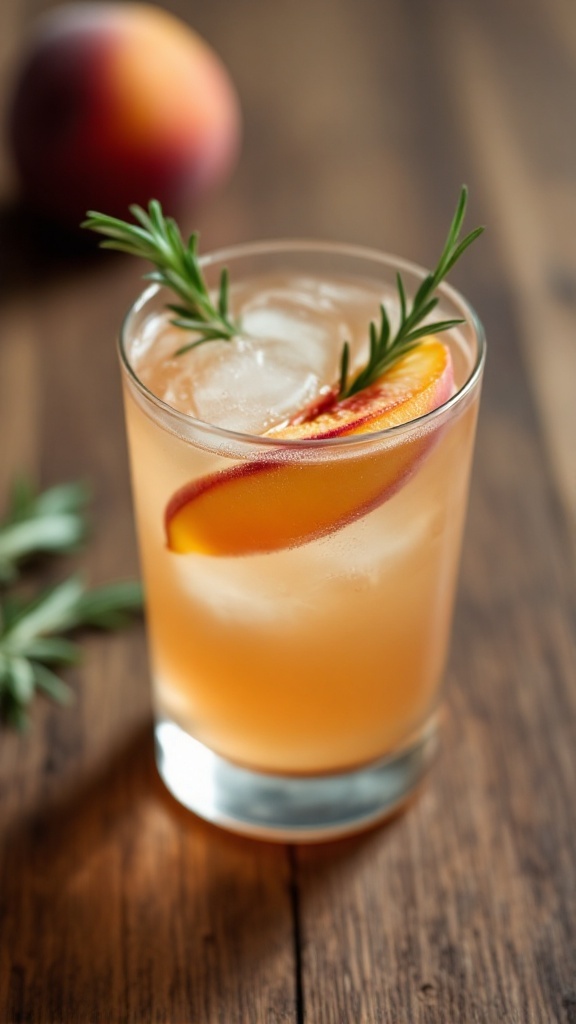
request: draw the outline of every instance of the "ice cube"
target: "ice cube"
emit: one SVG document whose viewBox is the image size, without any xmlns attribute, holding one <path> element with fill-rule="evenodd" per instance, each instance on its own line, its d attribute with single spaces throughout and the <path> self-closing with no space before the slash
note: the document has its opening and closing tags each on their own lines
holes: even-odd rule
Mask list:
<svg viewBox="0 0 576 1024">
<path fill-rule="evenodd" d="M 228 429 L 259 434 L 289 418 L 316 398 L 322 387 L 337 379 L 339 355 L 343 342 L 350 333 L 341 311 L 332 301 L 322 295 L 319 283 L 302 280 L 287 287 L 279 285 L 234 295 L 234 315 L 241 323 L 242 335 L 229 343 L 211 343 L 191 352 L 187 373 L 193 374 L 193 387 L 185 389 L 181 375 L 168 400 L 173 403 L 187 390 L 191 413 L 206 421 Z"/>
<path fill-rule="evenodd" d="M 290 288 L 279 286 L 263 290 L 243 303 L 240 312 L 243 331 L 248 337 L 283 342 L 289 345 L 292 352 L 299 352 L 311 370 L 321 375 L 331 367 L 340 351 L 342 342 L 350 335 L 350 330 L 338 305 L 324 295 L 324 282 L 301 278 L 290 281 Z"/>
<path fill-rule="evenodd" d="M 167 314 L 162 326 L 156 317 L 134 343 L 131 354 L 134 366 L 146 386 L 169 405 L 214 425 L 235 431 L 260 434 L 284 422 L 315 399 L 323 387 L 337 381 L 343 341 L 351 339 L 353 333 L 335 294 L 327 294 L 325 282 L 311 278 L 291 278 L 285 283 L 276 281 L 255 291 L 251 283 L 238 286 L 231 291 L 232 314 L 241 327 L 241 334 L 230 341 L 209 341 L 180 356 L 174 354 L 182 344 L 182 331 L 170 325 Z"/>
<path fill-rule="evenodd" d="M 188 599 L 197 602 L 200 606 L 210 608 L 211 613 L 224 620 L 258 622 L 261 627 L 267 623 L 277 629 L 291 617 L 307 609 L 305 597 L 300 591 L 292 592 L 278 573 L 268 572 L 265 559 L 258 556 L 254 559 L 216 559 L 193 554 L 171 556 L 178 583 Z"/>
<path fill-rule="evenodd" d="M 317 395 L 320 385 L 320 375 L 300 351 L 289 344 L 272 338 L 263 340 L 240 338 L 218 348 L 206 346 L 201 354 L 197 351 L 194 366 L 193 413 L 203 420 L 231 430 L 252 433 L 261 433 L 306 405 Z"/>
</svg>

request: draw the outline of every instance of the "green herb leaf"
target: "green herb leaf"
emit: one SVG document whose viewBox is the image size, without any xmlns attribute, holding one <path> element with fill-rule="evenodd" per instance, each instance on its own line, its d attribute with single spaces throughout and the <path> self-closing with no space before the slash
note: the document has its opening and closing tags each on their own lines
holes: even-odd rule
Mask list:
<svg viewBox="0 0 576 1024">
<path fill-rule="evenodd" d="M 463 186 L 445 244 L 436 268 L 423 279 L 409 307 L 402 276 L 397 274 L 397 286 L 400 314 L 400 319 L 396 332 L 392 337 L 387 312 L 382 304 L 380 311 L 380 323 L 379 330 L 373 322 L 370 326 L 370 349 L 368 361 L 352 380 L 348 382 L 349 358 L 349 345 L 345 342 L 341 356 L 339 400 L 347 398 L 376 382 L 386 370 L 415 347 L 423 337 L 447 330 L 461 323 L 461 319 L 441 320 L 423 325 L 424 321 L 438 304 L 438 300 L 433 294 L 441 282 L 463 253 L 482 232 L 484 227 L 477 227 L 463 239 L 458 241 L 465 214 L 467 202 L 467 188 Z"/>
<path fill-rule="evenodd" d="M 17 602 L 8 598 L 0 600 L 0 715 L 8 721 L 21 727 L 26 723 L 26 709 L 38 687 L 59 701 L 69 700 L 72 692 L 48 665 L 68 665 L 79 661 L 80 649 L 62 634 L 84 627 L 115 629 L 127 624 L 142 609 L 142 587 L 136 582 L 119 582 L 88 590 L 78 576 L 74 576 L 42 592 L 27 603 Z"/>
<path fill-rule="evenodd" d="M 180 356 L 211 340 L 230 340 L 239 333 L 239 326 L 230 318 L 228 273 L 225 267 L 221 274 L 218 297 L 214 303 L 204 280 L 197 255 L 198 235 L 193 233 L 185 245 L 175 221 L 163 214 L 160 202 L 151 199 L 147 211 L 137 205 L 129 207 L 136 223 L 131 223 L 90 210 L 82 226 L 105 236 L 101 247 L 118 250 L 142 257 L 152 263 L 155 268 L 144 277 L 170 289 L 176 296 L 178 301 L 167 306 L 174 315 L 171 324 L 194 333 L 195 337 L 177 349 L 174 355 Z M 400 315 L 398 327 L 393 335 L 385 307 L 381 306 L 379 328 L 373 323 L 370 328 L 370 352 L 366 366 L 349 382 L 350 351 L 348 343 L 344 344 L 341 355 L 338 400 L 346 398 L 371 385 L 394 363 L 418 344 L 424 336 L 450 329 L 463 321 L 456 319 L 422 324 L 439 302 L 433 293 L 463 253 L 482 232 L 481 226 L 459 241 L 467 203 L 467 188 L 463 186 L 445 244 L 436 268 L 424 278 L 410 305 L 401 275 L 396 275 Z"/>
<path fill-rule="evenodd" d="M 0 525 L 0 583 L 8 583 L 17 578 L 21 563 L 34 555 L 47 553 L 58 554 L 76 550 L 86 535 L 85 507 L 89 496 L 88 488 L 82 483 L 59 485 L 38 495 L 27 481 L 18 481 L 13 488 L 6 517 Z"/>
<path fill-rule="evenodd" d="M 72 689 L 51 670 L 41 663 L 34 663 L 34 676 L 37 689 L 42 690 L 55 701 L 62 704 L 70 704 L 74 695 Z"/>
<path fill-rule="evenodd" d="M 123 627 L 129 623 L 133 616 L 141 611 L 143 603 L 143 590 L 140 583 L 133 581 L 126 581 L 107 585 L 84 592 L 77 606 L 78 625 L 88 626 L 108 630 L 115 630 Z"/>
<path fill-rule="evenodd" d="M 88 590 L 80 578 L 74 576 L 25 600 L 19 593 L 0 592 L 0 718 L 19 727 L 25 726 L 27 707 L 38 689 L 61 701 L 70 701 L 73 692 L 49 666 L 72 665 L 80 660 L 81 648 L 64 634 L 83 627 L 115 629 L 127 624 L 142 608 L 142 587 L 134 582 L 114 583 Z M 20 480 L 13 487 L 4 521 L 0 525 L 0 580 L 5 583 L 13 582 L 23 561 L 33 555 L 44 553 L 63 553 L 76 549 L 86 532 L 85 509 L 89 495 L 86 485 L 77 483 L 56 486 L 38 494 L 28 481 Z"/>
<path fill-rule="evenodd" d="M 228 276 L 226 270 L 222 271 L 218 298 L 215 305 L 204 280 L 197 255 L 198 235 L 193 233 L 185 245 L 175 220 L 164 216 L 160 202 L 151 199 L 147 212 L 136 204 L 129 208 L 137 224 L 131 223 L 90 210 L 82 226 L 107 237 L 100 247 L 122 251 L 144 258 L 154 265 L 155 270 L 145 275 L 146 279 L 166 287 L 175 293 L 179 301 L 177 307 L 168 307 L 177 312 L 177 318 L 171 321 L 174 325 L 194 332 L 198 338 L 177 350 L 176 355 L 180 355 L 208 340 L 231 340 L 238 332 L 238 328 L 230 318 L 228 310 Z"/>
</svg>

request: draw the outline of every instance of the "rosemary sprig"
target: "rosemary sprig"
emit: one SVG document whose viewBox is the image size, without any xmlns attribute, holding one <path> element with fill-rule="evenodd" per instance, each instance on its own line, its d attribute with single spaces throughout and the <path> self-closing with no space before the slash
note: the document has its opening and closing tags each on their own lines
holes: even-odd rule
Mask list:
<svg viewBox="0 0 576 1024">
<path fill-rule="evenodd" d="M 54 553 L 65 553 L 76 550 L 86 534 L 84 511 L 89 495 L 88 488 L 82 483 L 65 484 L 53 487 L 38 495 L 28 482 L 20 479 L 13 487 L 6 516 L 0 526 L 0 584 L 8 584 L 17 578 L 21 564 L 27 559 L 37 554 Z"/>
<path fill-rule="evenodd" d="M 392 333 L 390 322 L 384 305 L 380 305 L 380 325 L 379 330 L 373 321 L 370 325 L 370 349 L 367 363 L 349 383 L 348 379 L 350 354 L 348 341 L 344 344 L 341 357 L 338 400 L 350 397 L 374 383 L 394 363 L 417 345 L 424 336 L 444 331 L 461 323 L 461 319 L 442 320 L 432 323 L 422 324 L 438 304 L 439 299 L 432 294 L 463 253 L 482 232 L 484 227 L 477 227 L 463 239 L 459 240 L 467 203 L 467 188 L 463 185 L 458 203 L 443 250 L 435 270 L 424 277 L 410 305 L 407 299 L 404 284 L 399 272 L 396 278 L 400 311 L 400 319 L 396 332 Z"/>
<path fill-rule="evenodd" d="M 89 590 L 76 575 L 25 600 L 7 586 L 17 580 L 23 563 L 35 555 L 66 553 L 77 549 L 86 536 L 86 507 L 89 495 L 88 488 L 82 483 L 62 484 L 38 494 L 28 481 L 21 480 L 13 487 L 6 516 L 0 528 L 0 590 L 0 719 L 19 726 L 25 725 L 27 707 L 37 690 L 42 690 L 60 702 L 70 700 L 71 691 L 54 671 L 54 666 L 63 666 L 79 661 L 80 648 L 64 634 L 82 627 L 116 629 L 125 625 L 142 607 L 141 584 L 134 582 L 115 583 Z"/>
<path fill-rule="evenodd" d="M 63 635 L 82 627 L 113 629 L 123 627 L 142 606 L 141 585 L 135 582 L 121 582 L 88 590 L 78 577 L 73 576 L 24 603 L 16 599 L 6 597 L 0 601 L 0 716 L 10 723 L 22 727 L 26 724 L 26 712 L 36 690 L 41 690 L 62 704 L 70 701 L 73 692 L 54 671 L 52 667 L 74 664 L 80 659 L 80 647 Z"/>
<path fill-rule="evenodd" d="M 228 290 L 228 274 L 225 267 L 221 273 L 217 304 L 213 302 L 203 277 L 198 258 L 198 233 L 193 233 L 185 245 L 175 219 L 164 216 L 161 205 L 157 200 L 150 200 L 147 212 L 139 205 L 131 205 L 130 210 L 137 223 L 132 223 L 90 210 L 82 226 L 108 237 L 106 241 L 100 243 L 102 248 L 117 250 L 141 257 L 151 262 L 156 268 L 144 277 L 167 287 L 175 293 L 179 301 L 167 306 L 175 315 L 171 322 L 176 326 L 195 332 L 198 337 L 179 348 L 174 355 L 180 355 L 210 340 L 230 340 L 239 332 L 229 313 Z"/>
</svg>

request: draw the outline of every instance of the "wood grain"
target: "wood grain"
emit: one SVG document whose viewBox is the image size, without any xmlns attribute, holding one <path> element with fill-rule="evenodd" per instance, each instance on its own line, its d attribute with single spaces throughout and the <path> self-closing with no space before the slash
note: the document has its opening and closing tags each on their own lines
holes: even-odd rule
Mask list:
<svg viewBox="0 0 576 1024">
<path fill-rule="evenodd" d="M 453 647 L 447 674 L 448 696 L 443 753 L 421 794 L 404 815 L 364 836 L 319 848 L 287 848 L 238 840 L 196 820 L 170 798 L 155 775 L 143 629 L 112 638 L 87 638 L 85 664 L 70 677 L 78 699 L 68 710 L 37 700 L 27 734 L 0 733 L 0 1018 L 1 1024 L 115 1021 L 244 1024 L 461 1024 L 576 1024 L 576 763 L 576 474 L 574 462 L 576 136 L 570 128 L 576 81 L 576 14 L 567 0 L 466 0 L 437 3 L 365 0 L 293 0 L 290 4 L 172 1 L 163 5 L 190 20 L 220 50 L 238 85 L 245 112 L 245 151 L 234 181 L 198 217 L 205 247 L 273 235 L 309 235 L 379 246 L 428 263 L 435 259 L 462 180 L 471 186 L 470 224 L 484 220 L 490 230 L 454 276 L 486 323 L 490 349 Z M 0 506 L 13 473 L 25 468 L 45 484 L 84 475 L 95 485 L 95 530 L 81 566 L 93 583 L 137 571 L 114 339 L 122 313 L 139 287 L 138 269 L 123 261 L 93 260 L 49 245 L 19 209 L 7 204 L 0 215 Z M 14 49 L 34 13 L 52 4 L 30 0 L 0 7 L 0 59 Z M 0 195 L 10 192 L 6 154 L 0 161 Z"/>
<path fill-rule="evenodd" d="M 576 81 L 576 65 L 571 58 L 576 35 L 576 14 L 570 23 L 564 7 L 564 23 L 559 20 L 554 33 L 535 8 L 523 13 L 523 32 L 516 44 L 526 49 L 532 41 L 534 59 L 531 69 L 532 89 L 546 91 L 548 104 L 541 103 L 541 115 L 536 122 L 514 114 L 525 109 L 525 97 L 519 93 L 515 71 L 520 60 L 500 43 L 499 53 L 478 17 L 458 15 L 449 22 L 451 31 L 441 30 L 447 50 L 457 58 L 445 64 L 451 68 L 450 80 L 459 99 L 459 119 L 464 139 L 469 142 L 479 173 L 479 186 L 486 194 L 492 214 L 492 227 L 501 249 L 503 266 L 515 304 L 521 343 L 529 364 L 530 375 L 547 444 L 547 457 L 569 513 L 570 523 L 576 539 L 576 470 L 573 439 L 576 435 L 576 413 L 572 385 L 576 377 L 576 206 L 574 199 L 574 168 L 576 164 L 576 140 L 573 133 L 551 133 L 545 115 L 553 110 L 557 126 L 570 121 Z M 549 74 L 556 58 L 556 74 Z M 555 4 L 558 19 L 562 10 Z"/>
</svg>

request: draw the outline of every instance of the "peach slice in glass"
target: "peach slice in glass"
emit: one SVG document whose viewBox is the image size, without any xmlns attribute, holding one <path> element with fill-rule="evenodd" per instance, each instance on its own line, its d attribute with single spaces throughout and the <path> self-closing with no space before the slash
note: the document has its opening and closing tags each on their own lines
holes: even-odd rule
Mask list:
<svg viewBox="0 0 576 1024">
<path fill-rule="evenodd" d="M 386 446 L 357 454 L 316 452 L 280 448 L 264 458 L 245 463 L 194 480 L 176 492 L 166 507 L 165 524 L 168 549 L 176 553 L 201 553 L 220 557 L 269 552 L 296 546 L 332 532 L 372 510 L 397 491 L 410 476 L 433 442 L 434 432 L 428 431 Z M 376 383 L 353 396 L 338 402 L 332 394 L 299 416 L 292 423 L 265 436 L 286 440 L 317 440 L 373 433 L 416 419 L 442 405 L 453 393 L 453 371 L 449 349 L 433 336 L 425 340 L 386 371 Z"/>
</svg>

